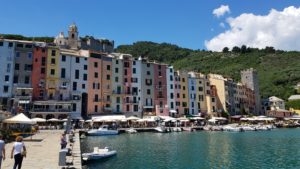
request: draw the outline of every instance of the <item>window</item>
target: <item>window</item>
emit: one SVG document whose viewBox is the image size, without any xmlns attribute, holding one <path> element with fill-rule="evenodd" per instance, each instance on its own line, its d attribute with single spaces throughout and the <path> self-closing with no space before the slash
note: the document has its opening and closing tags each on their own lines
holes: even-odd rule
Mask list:
<svg viewBox="0 0 300 169">
<path fill-rule="evenodd" d="M 98 73 L 96 71 L 94 74 L 95 79 L 96 78 L 98 78 Z"/>
<path fill-rule="evenodd" d="M 170 69 L 170 73 L 174 72 L 173 71 L 173 69 Z"/>
<path fill-rule="evenodd" d="M 7 75 L 5 75 L 5 82 L 8 82 L 9 80 L 9 76 Z"/>
<path fill-rule="evenodd" d="M 194 91 L 194 86 L 191 86 L 191 90 Z"/>
<path fill-rule="evenodd" d="M 87 81 L 87 74 L 84 74 L 83 76 L 83 80 L 86 81 Z"/>
<path fill-rule="evenodd" d="M 18 77 L 19 76 L 15 75 L 13 81 L 14 84 L 18 83 Z"/>
<path fill-rule="evenodd" d="M 160 70 L 158 73 L 159 76 L 162 76 L 162 74 Z"/>
<path fill-rule="evenodd" d="M 182 78 L 182 82 L 185 82 L 185 78 Z"/>
<path fill-rule="evenodd" d="M 64 55 L 63 54 L 61 59 L 63 63 L 64 62 L 66 61 L 66 56 Z"/>
<path fill-rule="evenodd" d="M 88 66 L 86 65 L 84 65 L 84 70 L 87 70 L 88 68 Z"/>
<path fill-rule="evenodd" d="M 32 65 L 30 64 L 25 64 L 24 70 L 27 71 L 31 71 L 32 69 Z"/>
<path fill-rule="evenodd" d="M 209 95 L 210 94 L 210 90 L 208 90 L 205 92 Z"/>
<path fill-rule="evenodd" d="M 51 51 L 51 56 L 55 56 L 56 55 L 56 51 L 54 50 Z"/>
<path fill-rule="evenodd" d="M 76 111 L 76 107 L 77 107 L 75 103 L 73 103 L 72 106 L 72 111 L 76 112 L 74 111 Z"/>
<path fill-rule="evenodd" d="M 76 57 L 76 63 L 80 63 L 80 58 L 78 57 Z"/>
<path fill-rule="evenodd" d="M 118 70 L 120 69 L 116 68 L 115 69 L 115 73 L 118 73 Z"/>
<path fill-rule="evenodd" d="M 3 91 L 4 93 L 8 93 L 9 86 L 4 86 Z"/>
<path fill-rule="evenodd" d="M 77 89 L 77 82 L 73 82 L 73 91 L 76 91 Z"/>
<path fill-rule="evenodd" d="M 8 47 L 13 47 L 13 43 L 11 42 L 9 42 Z"/>
<path fill-rule="evenodd" d="M 61 71 L 61 78 L 65 78 L 65 74 L 66 72 L 65 68 L 62 68 Z"/>
<path fill-rule="evenodd" d="M 199 95 L 199 101 L 204 101 L 204 96 L 203 95 Z"/>
<path fill-rule="evenodd" d="M 133 65 L 136 65 L 136 61 L 133 61 Z"/>
<path fill-rule="evenodd" d="M 185 86 L 183 86 L 183 90 L 187 89 L 185 87 Z"/>
<path fill-rule="evenodd" d="M 16 52 L 16 57 L 20 57 L 20 52 Z"/>
<path fill-rule="evenodd" d="M 11 64 L 9 63 L 7 64 L 7 68 L 6 72 L 9 73 L 10 73 L 11 68 Z"/>
<path fill-rule="evenodd" d="M 133 68 L 133 74 L 136 74 L 136 68 Z"/>
<path fill-rule="evenodd" d="M 124 75 L 127 75 L 127 69 L 124 70 Z"/>
<path fill-rule="evenodd" d="M 51 75 L 55 75 L 55 69 L 51 69 L 50 72 Z"/>
<path fill-rule="evenodd" d="M 94 62 L 94 67 L 97 68 L 98 68 L 98 62 Z"/>
<path fill-rule="evenodd" d="M 110 75 L 107 75 L 106 78 L 106 80 L 110 80 Z"/>
<path fill-rule="evenodd" d="M 212 102 L 215 102 L 215 98 L 213 96 L 211 99 Z"/>
<path fill-rule="evenodd" d="M 127 78 L 124 78 L 124 81 L 125 83 L 128 82 Z"/>
<path fill-rule="evenodd" d="M 147 94 L 150 95 L 151 94 L 151 90 L 149 89 L 147 89 Z"/>
<path fill-rule="evenodd" d="M 30 52 L 28 52 L 28 58 L 31 59 L 32 57 L 32 53 Z"/>
<path fill-rule="evenodd" d="M 44 57 L 42 57 L 42 66 L 45 66 L 46 64 L 46 58 Z"/>
<path fill-rule="evenodd" d="M 203 91 L 203 87 L 199 87 L 199 89 L 198 87 L 199 91 Z"/>
<path fill-rule="evenodd" d="M 174 107 L 174 102 L 171 102 L 171 109 L 175 108 Z"/>
<path fill-rule="evenodd" d="M 41 68 L 41 74 L 45 74 L 45 68 Z"/>
<path fill-rule="evenodd" d="M 0 42 L 0 46 L 3 46 L 3 42 Z"/>
<path fill-rule="evenodd" d="M 147 71 L 147 75 L 150 75 L 151 74 L 150 71 Z"/>
<path fill-rule="evenodd" d="M 25 76 L 25 81 L 24 82 L 25 84 L 29 84 L 30 78 L 29 76 Z"/>
<path fill-rule="evenodd" d="M 186 96 L 187 95 L 183 94 L 183 98 L 186 98 Z"/>
<path fill-rule="evenodd" d="M 100 89 L 100 83 L 97 84 L 97 89 Z"/>
<path fill-rule="evenodd" d="M 174 94 L 172 93 L 170 93 L 170 98 L 173 99 L 174 98 Z"/>
<path fill-rule="evenodd" d="M 124 62 L 124 67 L 127 68 L 130 66 L 129 62 Z"/>
<path fill-rule="evenodd" d="M 170 87 L 170 89 L 173 89 L 173 84 L 171 84 Z"/>
<path fill-rule="evenodd" d="M 170 75 L 170 81 L 173 81 L 173 77 L 174 76 Z"/>
<path fill-rule="evenodd" d="M 86 87 L 86 85 L 84 84 L 82 84 L 82 89 L 85 89 Z"/>
<path fill-rule="evenodd" d="M 94 110 L 96 112 L 98 112 L 98 107 L 99 106 L 95 105 Z"/>
<path fill-rule="evenodd" d="M 75 79 L 79 79 L 79 70 L 75 70 Z"/>
<path fill-rule="evenodd" d="M 119 60 L 115 60 L 117 61 L 114 63 L 119 64 Z"/>
<path fill-rule="evenodd" d="M 18 42 L 17 47 L 19 48 L 23 48 L 25 46 L 23 44 L 19 44 Z"/>
<path fill-rule="evenodd" d="M 150 65 L 151 64 L 147 63 L 147 67 L 150 67 Z"/>
<path fill-rule="evenodd" d="M 118 77 L 115 77 L 115 82 L 118 82 Z"/>
<path fill-rule="evenodd" d="M 108 70 L 110 70 L 110 65 L 107 65 L 106 68 Z"/>
<path fill-rule="evenodd" d="M 43 47 L 42 49 L 42 53 L 45 53 L 45 49 Z"/>
<path fill-rule="evenodd" d="M 138 105 L 134 105 L 134 111 L 137 112 L 138 110 Z"/>
<path fill-rule="evenodd" d="M 120 97 L 117 97 L 116 99 L 116 103 L 120 103 Z"/>
<path fill-rule="evenodd" d="M 51 64 L 55 64 L 55 58 L 52 58 L 51 60 Z"/>
<path fill-rule="evenodd" d="M 130 111 L 130 108 L 128 104 L 126 107 L 126 111 Z"/>
</svg>

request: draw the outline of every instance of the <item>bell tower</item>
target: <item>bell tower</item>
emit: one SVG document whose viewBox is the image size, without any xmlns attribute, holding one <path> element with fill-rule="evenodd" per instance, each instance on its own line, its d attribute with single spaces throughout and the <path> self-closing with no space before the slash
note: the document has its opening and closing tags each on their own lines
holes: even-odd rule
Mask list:
<svg viewBox="0 0 300 169">
<path fill-rule="evenodd" d="M 75 24 L 74 22 L 73 24 L 69 26 L 68 35 L 68 46 L 72 49 L 77 49 L 78 47 L 78 29 L 76 25 Z"/>
</svg>

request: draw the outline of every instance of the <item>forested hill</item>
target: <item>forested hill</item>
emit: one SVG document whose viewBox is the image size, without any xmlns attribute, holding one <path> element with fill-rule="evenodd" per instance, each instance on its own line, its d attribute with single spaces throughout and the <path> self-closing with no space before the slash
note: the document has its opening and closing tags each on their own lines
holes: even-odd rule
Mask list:
<svg viewBox="0 0 300 169">
<path fill-rule="evenodd" d="M 262 97 L 265 98 L 274 95 L 286 99 L 291 95 L 295 93 L 294 87 L 300 80 L 300 52 L 288 52 L 279 50 L 275 50 L 271 46 L 261 50 L 252 48 L 247 48 L 246 46 L 236 47 L 230 51 L 228 48 L 224 48 L 223 52 L 217 52 L 194 50 L 182 48 L 175 45 L 164 43 L 159 44 L 151 42 L 137 42 L 132 45 L 121 45 L 116 48 L 116 52 L 128 53 L 133 55 L 134 57 L 143 56 L 151 60 L 155 60 L 174 65 L 176 69 L 185 70 L 193 70 L 205 73 L 216 73 L 231 77 L 236 81 L 240 80 L 240 70 L 247 69 L 252 67 L 258 70 L 260 88 Z"/>
</svg>

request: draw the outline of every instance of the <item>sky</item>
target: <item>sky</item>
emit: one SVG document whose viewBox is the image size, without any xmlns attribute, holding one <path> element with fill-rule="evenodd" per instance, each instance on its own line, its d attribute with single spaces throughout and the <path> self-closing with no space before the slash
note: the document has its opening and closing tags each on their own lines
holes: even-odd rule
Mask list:
<svg viewBox="0 0 300 169">
<path fill-rule="evenodd" d="M 49 0 L 45 1 L 35 0 L 16 0 L 4 1 L 0 1 L 1 10 L 0 21 L 0 33 L 17 34 L 21 34 L 27 36 L 57 36 L 59 32 L 64 31 L 66 35 L 69 24 L 75 22 L 78 27 L 80 36 L 90 35 L 99 38 L 106 38 L 115 41 L 116 46 L 126 44 L 131 44 L 137 41 L 151 41 L 160 43 L 165 42 L 175 44 L 182 47 L 194 49 L 203 49 L 216 51 L 220 51 L 226 46 L 230 47 L 237 46 L 244 44 L 248 46 L 262 48 L 266 46 L 273 46 L 279 49 L 288 50 L 296 50 L 300 48 L 300 1 L 284 0 L 203 0 L 83 0 Z"/>
</svg>

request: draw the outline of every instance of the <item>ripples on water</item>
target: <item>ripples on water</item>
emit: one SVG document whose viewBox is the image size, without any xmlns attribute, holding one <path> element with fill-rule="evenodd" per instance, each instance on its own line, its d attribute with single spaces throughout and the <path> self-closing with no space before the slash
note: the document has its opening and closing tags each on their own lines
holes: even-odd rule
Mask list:
<svg viewBox="0 0 300 169">
<path fill-rule="evenodd" d="M 244 132 L 240 133 L 228 132 L 194 132 L 168 133 L 164 134 L 160 133 L 152 133 L 124 134 L 116 136 L 88 137 L 81 142 L 82 152 L 89 152 L 93 151 L 93 147 L 97 146 L 101 148 L 108 146 L 118 151 L 117 156 L 108 159 L 89 163 L 87 169 L 265 169 L 300 168 L 300 129 L 277 129 L 272 131 L 254 132 Z"/>
</svg>

